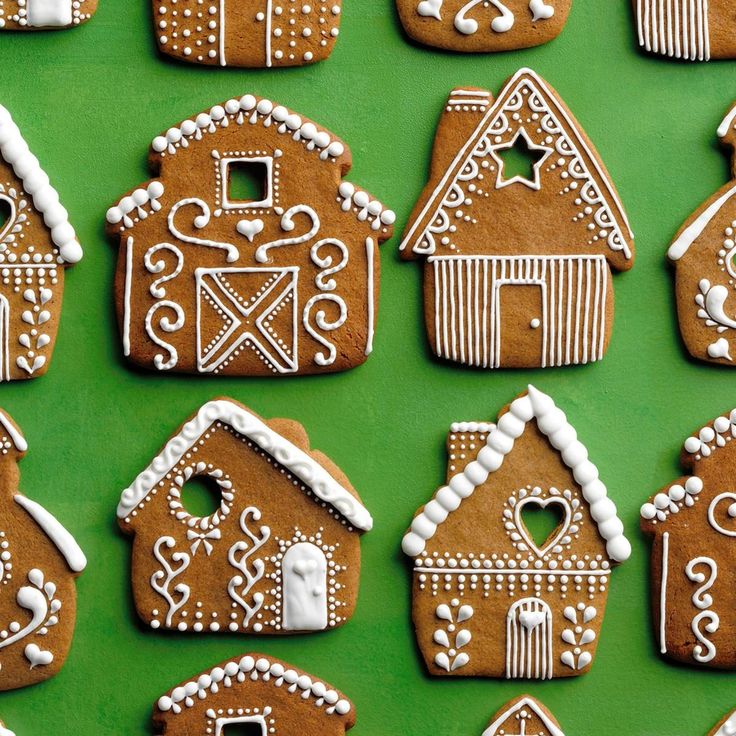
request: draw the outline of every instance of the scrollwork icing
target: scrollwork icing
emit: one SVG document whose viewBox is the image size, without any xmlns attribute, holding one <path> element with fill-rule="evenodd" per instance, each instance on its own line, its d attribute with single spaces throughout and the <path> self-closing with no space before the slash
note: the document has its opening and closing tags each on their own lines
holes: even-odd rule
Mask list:
<svg viewBox="0 0 736 736">
<path fill-rule="evenodd" d="M 311 258 L 314 264 L 322 269 L 315 277 L 315 282 L 318 288 L 323 291 L 334 291 L 337 286 L 335 279 L 330 278 L 325 282 L 325 278 L 332 276 L 344 269 L 347 265 L 349 260 L 349 253 L 347 248 L 342 241 L 332 238 L 326 238 L 315 243 L 312 247 L 310 253 Z M 334 265 L 333 256 L 329 254 L 324 256 L 320 256 L 320 250 L 328 246 L 332 246 L 338 249 L 341 255 L 340 260 Z"/>
<path fill-rule="evenodd" d="M 687 578 L 699 586 L 692 594 L 691 598 L 693 605 L 701 611 L 692 619 L 691 626 L 692 631 L 698 642 L 693 648 L 693 658 L 700 663 L 707 663 L 713 660 L 717 653 L 716 647 L 707 635 L 711 635 L 717 632 L 720 626 L 720 619 L 716 611 L 709 610 L 713 605 L 713 597 L 709 592 L 712 588 L 718 576 L 718 569 L 717 564 L 713 559 L 706 557 L 698 557 L 691 560 L 685 567 Z M 698 566 L 704 566 L 707 570 L 707 575 L 697 570 Z"/>
<path fill-rule="evenodd" d="M 176 265 L 170 273 L 161 276 L 152 282 L 149 288 L 151 295 L 157 299 L 163 299 L 166 295 L 166 289 L 161 285 L 174 279 L 181 273 L 184 263 L 184 257 L 180 249 L 169 243 L 164 242 L 153 246 L 146 251 L 144 258 L 144 264 L 149 273 L 156 274 L 160 274 L 166 269 L 166 263 L 165 259 L 161 257 L 154 262 L 153 256 L 164 251 L 172 253 L 176 259 Z"/>
<path fill-rule="evenodd" d="M 154 356 L 154 366 L 160 370 L 168 370 L 174 367 L 178 361 L 178 352 L 174 346 L 157 336 L 154 331 L 153 319 L 156 312 L 161 309 L 170 309 L 176 314 L 176 319 L 172 322 L 168 316 L 162 316 L 158 323 L 160 329 L 168 333 L 174 333 L 183 327 L 186 319 L 184 311 L 179 304 L 170 300 L 162 300 L 153 305 L 148 312 L 145 319 L 145 328 L 148 335 L 154 343 L 168 351 L 170 357 L 166 358 L 160 353 Z"/>
<path fill-rule="evenodd" d="M 158 539 L 154 545 L 153 552 L 155 558 L 161 564 L 162 568 L 151 575 L 150 583 L 153 589 L 166 600 L 168 607 L 165 619 L 167 628 L 172 625 L 174 615 L 185 605 L 189 599 L 191 591 L 189 586 L 183 583 L 178 583 L 171 587 L 177 577 L 183 573 L 189 566 L 191 560 L 190 555 L 185 552 L 174 551 L 168 560 L 164 555 L 163 547 L 170 551 L 174 549 L 176 544 L 175 540 L 169 536 L 165 536 Z M 175 593 L 179 596 L 178 600 L 174 598 Z"/>
<path fill-rule="evenodd" d="M 255 260 L 260 263 L 267 263 L 269 260 L 268 251 L 273 248 L 277 248 L 292 245 L 298 245 L 306 242 L 312 239 L 319 231 L 321 225 L 319 217 L 313 208 L 306 205 L 300 204 L 289 208 L 283 215 L 280 222 L 281 229 L 285 232 L 290 232 L 294 230 L 296 226 L 294 219 L 296 215 L 302 214 L 307 216 L 311 223 L 308 231 L 300 235 L 274 240 L 261 245 L 255 250 Z"/>
<path fill-rule="evenodd" d="M 311 323 L 311 312 L 314 306 L 320 302 L 329 302 L 338 306 L 339 316 L 330 322 L 324 309 L 319 309 L 314 316 L 314 321 L 319 329 L 325 332 L 337 330 L 347 321 L 348 309 L 346 303 L 340 296 L 333 294 L 317 294 L 309 299 L 304 308 L 303 315 L 303 325 L 308 334 L 329 350 L 326 356 L 324 352 L 317 352 L 314 359 L 317 364 L 323 367 L 332 365 L 336 359 L 337 353 L 335 346 L 322 335 L 314 329 Z"/>
<path fill-rule="evenodd" d="M 238 604 L 244 611 L 242 627 L 247 629 L 252 619 L 261 608 L 264 602 L 264 595 L 259 592 L 254 593 L 251 602 L 245 600 L 255 584 L 264 577 L 265 565 L 263 560 L 259 558 L 251 561 L 252 556 L 269 540 L 271 533 L 270 527 L 263 525 L 258 530 L 258 534 L 253 533 L 248 524 L 249 521 L 259 522 L 261 518 L 261 511 L 254 507 L 247 507 L 240 516 L 240 528 L 249 541 L 239 540 L 232 545 L 228 552 L 228 562 L 239 572 L 228 582 L 228 593 L 234 602 Z"/>
<path fill-rule="evenodd" d="M 211 211 L 209 205 L 199 197 L 184 198 L 171 207 L 168 217 L 168 226 L 171 233 L 177 238 L 186 243 L 225 250 L 226 254 L 226 260 L 230 263 L 237 261 L 240 255 L 236 246 L 232 244 L 208 239 L 204 239 L 182 233 L 175 224 L 176 215 L 181 208 L 191 205 L 200 208 L 201 214 L 194 217 L 193 222 L 194 227 L 200 230 L 208 226 L 211 220 Z"/>
</svg>

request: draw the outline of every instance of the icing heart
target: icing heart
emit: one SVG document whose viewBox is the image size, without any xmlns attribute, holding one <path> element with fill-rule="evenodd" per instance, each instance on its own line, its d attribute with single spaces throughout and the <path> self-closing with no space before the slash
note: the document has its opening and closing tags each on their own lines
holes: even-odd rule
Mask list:
<svg viewBox="0 0 736 736">
<path fill-rule="evenodd" d="M 316 571 L 318 565 L 316 560 L 296 560 L 293 565 L 293 571 L 302 578 L 306 578 L 312 572 Z"/>
<path fill-rule="evenodd" d="M 542 557 L 559 542 L 566 535 L 571 523 L 572 515 L 569 503 L 564 498 L 555 496 L 546 498 L 541 498 L 529 496 L 520 500 L 516 505 L 514 511 L 514 519 L 517 529 L 523 540 L 527 545 L 537 556 Z M 556 533 L 543 548 L 539 548 L 529 534 L 521 518 L 521 511 L 527 504 L 537 505 L 543 509 L 552 504 L 557 504 L 563 507 L 565 517 Z"/>
<path fill-rule="evenodd" d="M 247 238 L 249 242 L 253 242 L 254 238 L 264 230 L 264 222 L 260 219 L 249 220 L 243 219 L 238 222 L 236 226 L 237 232 Z"/>
<path fill-rule="evenodd" d="M 444 0 L 422 0 L 417 7 L 418 14 L 425 17 L 433 17 L 441 21 L 441 16 L 440 11 Z"/>
<path fill-rule="evenodd" d="M 50 664 L 54 658 L 52 652 L 45 650 L 41 650 L 36 644 L 32 643 L 27 645 L 24 652 L 27 659 L 30 663 L 31 670 L 37 666 L 45 666 Z"/>
<path fill-rule="evenodd" d="M 545 619 L 546 615 L 543 611 L 537 611 L 533 612 L 529 611 L 522 611 L 519 617 L 519 620 L 522 625 L 527 631 L 531 631 L 538 627 Z"/>
<path fill-rule="evenodd" d="M 554 15 L 555 11 L 554 7 L 544 2 L 544 0 L 530 0 L 529 7 L 533 17 L 533 21 L 550 19 Z"/>
</svg>

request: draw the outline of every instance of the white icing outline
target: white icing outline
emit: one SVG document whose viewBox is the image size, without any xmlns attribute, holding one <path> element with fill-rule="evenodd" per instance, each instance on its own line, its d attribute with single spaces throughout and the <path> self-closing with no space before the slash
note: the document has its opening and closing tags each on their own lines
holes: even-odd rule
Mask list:
<svg viewBox="0 0 736 736">
<path fill-rule="evenodd" d="M 118 518 L 126 519 L 157 485 L 179 462 L 216 421 L 227 424 L 237 433 L 247 438 L 300 480 L 322 501 L 331 505 L 354 526 L 364 531 L 372 529 L 373 521 L 369 512 L 360 502 L 309 455 L 273 430 L 259 418 L 245 408 L 227 399 L 218 399 L 204 404 L 193 419 L 184 424 L 177 434 L 169 440 L 163 450 L 122 494 L 117 511 Z"/>
<path fill-rule="evenodd" d="M 549 732 L 549 736 L 566 736 L 547 715 L 544 711 L 539 702 L 530 696 L 524 696 L 510 704 L 493 722 L 483 733 L 482 736 L 498 736 L 498 729 L 511 717 L 523 709 L 529 709 L 537 716 Z"/>
<path fill-rule="evenodd" d="M 324 709 L 328 715 L 344 716 L 352 710 L 352 704 L 327 684 L 314 679 L 305 673 L 289 668 L 278 662 L 274 662 L 258 654 L 244 656 L 239 660 L 233 660 L 216 667 L 194 679 L 175 688 L 167 695 L 161 697 L 156 704 L 159 711 L 180 714 L 185 709 L 204 701 L 210 693 L 216 694 L 223 688 L 228 688 L 243 684 L 246 689 L 248 680 L 262 680 L 306 700 L 312 698 L 315 705 Z"/>
<path fill-rule="evenodd" d="M 0 157 L 11 166 L 15 174 L 21 182 L 24 189 L 32 199 L 35 208 L 42 217 L 50 233 L 51 240 L 58 249 L 61 258 L 69 264 L 79 262 L 84 255 L 76 236 L 74 229 L 69 222 L 67 210 L 59 202 L 58 193 L 50 184 L 36 157 L 32 154 L 18 127 L 7 109 L 0 104 Z"/>
<path fill-rule="evenodd" d="M 733 736 L 734 733 L 736 733 L 736 711 L 734 711 L 721 725 L 718 730 L 715 732 L 714 736 Z"/>
<path fill-rule="evenodd" d="M 589 504 L 600 535 L 606 542 L 607 553 L 612 560 L 622 563 L 631 555 L 631 547 L 623 532 L 623 525 L 617 515 L 615 504 L 607 497 L 607 489 L 599 478 L 598 469 L 588 458 L 587 450 L 577 439 L 577 434 L 550 396 L 529 385 L 527 393 L 513 401 L 508 412 L 501 416 L 495 429 L 489 433 L 485 444 L 478 452 L 475 460 L 469 463 L 463 471 L 454 475 L 448 484 L 440 488 L 413 521 L 402 541 L 403 552 L 412 557 L 421 556 L 428 542 L 451 513 L 502 465 L 506 455 L 512 451 L 515 442 L 523 433 L 527 424 L 534 418 L 540 431 L 547 437 L 580 486 L 584 500 Z"/>
<path fill-rule="evenodd" d="M 65 559 L 70 569 L 76 573 L 82 572 L 87 564 L 86 557 L 73 537 L 53 515 L 36 502 L 20 494 L 15 494 L 14 501 L 25 510 L 54 544 Z"/>
</svg>

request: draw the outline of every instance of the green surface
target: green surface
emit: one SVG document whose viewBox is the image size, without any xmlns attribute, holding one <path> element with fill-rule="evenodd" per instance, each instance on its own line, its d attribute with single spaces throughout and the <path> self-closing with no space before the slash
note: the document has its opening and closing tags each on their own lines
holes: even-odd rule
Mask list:
<svg viewBox="0 0 736 736">
<path fill-rule="evenodd" d="M 555 713 L 568 736 L 702 736 L 736 701 L 734 675 L 670 666 L 656 656 L 648 605 L 648 548 L 638 529 L 638 508 L 649 494 L 679 475 L 677 453 L 687 433 L 736 404 L 733 371 L 694 364 L 686 358 L 675 327 L 671 275 L 663 257 L 671 236 L 689 213 L 727 180 L 727 161 L 716 148 L 715 130 L 736 91 L 736 63 L 676 64 L 638 54 L 628 0 L 576 0 L 563 36 L 546 47 L 496 56 L 461 56 L 424 50 L 407 42 L 389 0 L 346 0 L 340 40 L 330 60 L 309 68 L 260 72 L 189 67 L 157 57 L 146 0 L 102 0 L 98 14 L 86 27 L 70 32 L 0 35 L 0 59 L 5 70 L 0 93 L 61 195 L 86 250 L 86 258 L 69 272 L 64 316 L 50 373 L 39 380 L 0 387 L 0 404 L 21 424 L 31 448 L 22 465 L 22 488 L 71 528 L 91 561 L 79 582 L 79 618 L 74 646 L 62 674 L 42 686 L 0 696 L 0 715 L 22 736 L 150 733 L 149 708 L 167 688 L 230 656 L 256 649 L 283 658 L 344 689 L 357 706 L 356 736 L 400 735 L 479 736 L 491 715 L 508 699 L 526 690 L 540 697 Z M 147 144 L 163 129 L 222 100 L 249 92 L 270 97 L 321 123 L 351 144 L 355 163 L 352 178 L 395 210 L 401 227 L 425 180 L 434 128 L 446 94 L 456 84 L 483 86 L 493 90 L 522 65 L 532 66 L 557 88 L 597 146 L 619 189 L 637 236 L 638 255 L 634 271 L 616 277 L 616 322 L 610 350 L 602 364 L 570 369 L 481 373 L 434 362 L 427 351 L 421 318 L 420 267 L 397 260 L 398 237 L 383 246 L 382 297 L 375 352 L 364 367 L 341 375 L 285 380 L 237 380 L 137 373 L 122 363 L 110 288 L 117 254 L 102 234 L 105 211 L 122 193 L 146 179 Z M 425 677 L 414 643 L 409 614 L 409 569 L 399 550 L 400 539 L 416 508 L 429 498 L 444 476 L 443 439 L 452 420 L 492 419 L 530 381 L 552 394 L 577 428 L 622 514 L 635 554 L 614 575 L 603 634 L 592 672 L 585 677 L 541 684 Z M 143 630 L 136 621 L 128 589 L 129 541 L 117 531 L 115 512 L 118 496 L 181 421 L 207 399 L 230 394 L 266 417 L 291 416 L 307 426 L 313 445 L 330 455 L 347 473 L 375 518 L 375 529 L 364 537 L 361 597 L 355 618 L 339 631 L 287 639 L 223 635 L 169 636 Z"/>
</svg>

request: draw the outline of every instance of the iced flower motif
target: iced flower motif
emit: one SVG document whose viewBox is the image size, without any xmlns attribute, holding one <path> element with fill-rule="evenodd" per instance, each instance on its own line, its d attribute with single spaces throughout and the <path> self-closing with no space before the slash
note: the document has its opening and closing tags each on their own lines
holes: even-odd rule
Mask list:
<svg viewBox="0 0 736 736">
<path fill-rule="evenodd" d="M 670 487 L 667 493 L 662 492 L 656 495 L 651 503 L 647 503 L 643 505 L 640 512 L 642 517 L 647 520 L 665 521 L 669 513 L 676 514 L 683 507 L 692 507 L 703 488 L 703 481 L 697 476 L 692 476 L 685 481 L 684 485 L 676 484 Z"/>
<path fill-rule="evenodd" d="M 433 637 L 434 642 L 446 650 L 436 654 L 434 661 L 438 667 L 448 672 L 457 670 L 468 664 L 470 657 L 467 653 L 458 651 L 471 642 L 472 636 L 470 630 L 463 628 L 458 630 L 458 625 L 470 620 L 474 613 L 473 608 L 469 605 L 460 605 L 459 599 L 453 599 L 450 604 L 440 604 L 436 610 L 437 619 L 447 622 L 446 628 L 435 630 Z"/>
<path fill-rule="evenodd" d="M 581 670 L 588 666 L 592 660 L 592 654 L 582 649 L 596 640 L 596 631 L 584 626 L 594 620 L 597 615 L 597 610 L 592 606 L 587 606 L 583 603 L 578 603 L 576 607 L 568 606 L 563 611 L 564 617 L 572 624 L 572 628 L 567 628 L 562 631 L 561 639 L 574 649 L 562 651 L 561 660 L 563 664 L 572 669 Z"/>
</svg>

